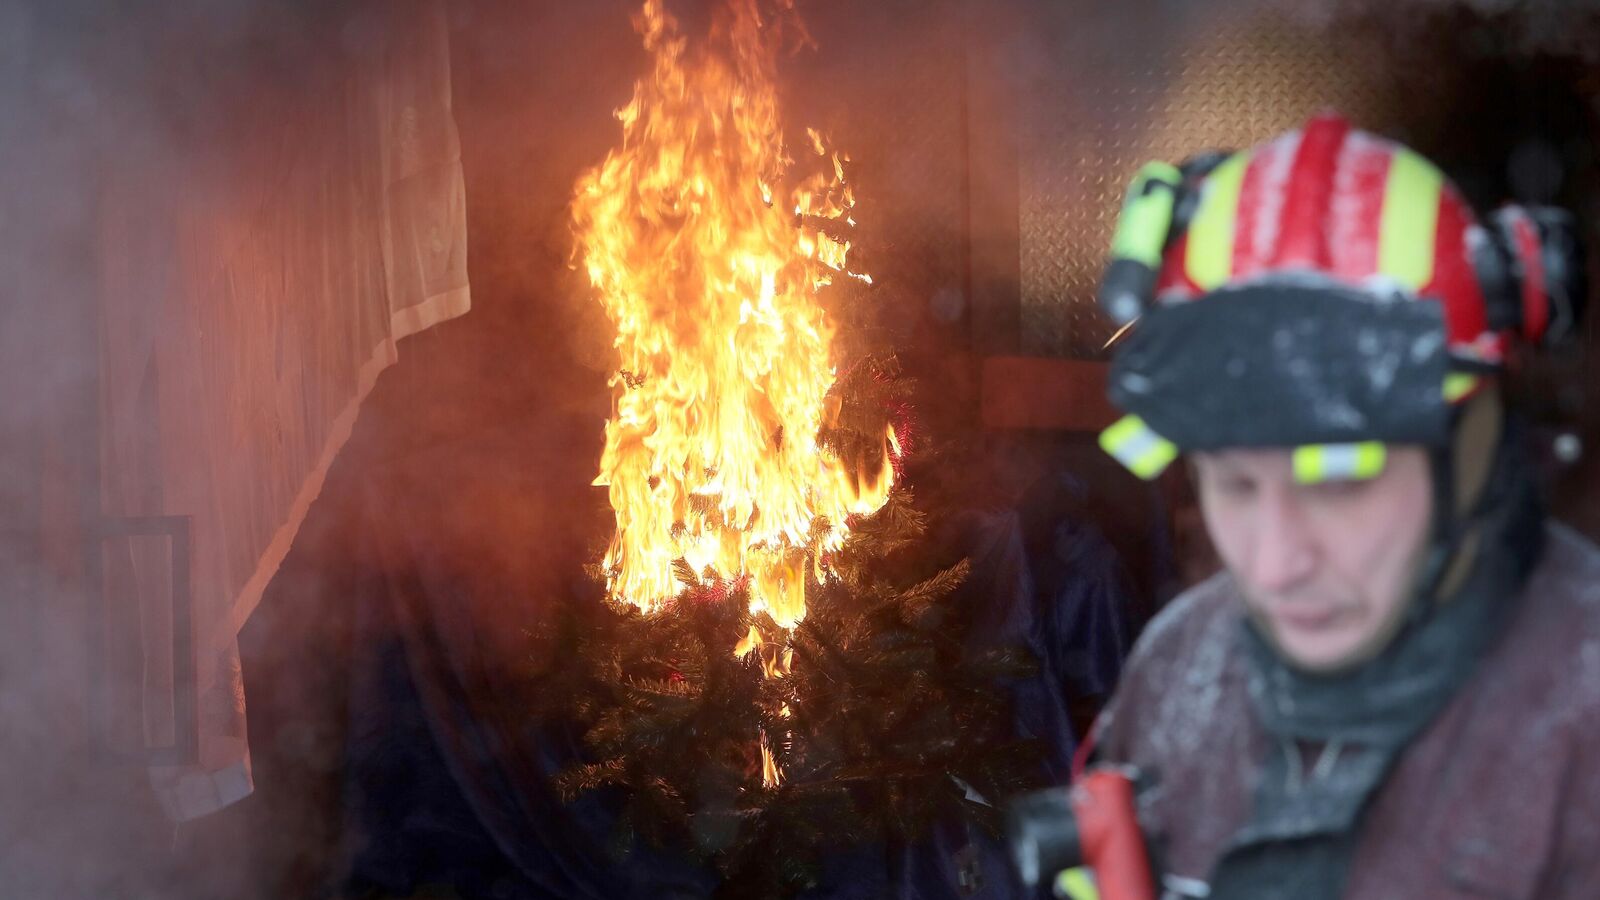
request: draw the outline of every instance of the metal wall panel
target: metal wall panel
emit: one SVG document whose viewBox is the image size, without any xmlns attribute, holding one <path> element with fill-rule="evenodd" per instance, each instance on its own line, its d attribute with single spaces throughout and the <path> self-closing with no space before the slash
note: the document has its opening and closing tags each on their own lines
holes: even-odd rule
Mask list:
<svg viewBox="0 0 1600 900">
<path fill-rule="evenodd" d="M 1086 68 L 1067 37 L 1046 76 L 1033 81 L 1022 97 L 1020 183 L 1021 346 L 1025 354 L 1101 359 L 1112 329 L 1095 307 L 1094 295 L 1127 180 L 1140 165 L 1151 159 L 1179 160 L 1199 150 L 1244 148 L 1294 126 L 1321 108 L 1335 107 L 1368 129 L 1384 130 L 1396 119 L 1396 101 L 1379 57 L 1355 40 L 1274 18 L 1210 22 L 1196 18 L 1174 34 L 1168 46 L 1116 65 Z"/>
</svg>

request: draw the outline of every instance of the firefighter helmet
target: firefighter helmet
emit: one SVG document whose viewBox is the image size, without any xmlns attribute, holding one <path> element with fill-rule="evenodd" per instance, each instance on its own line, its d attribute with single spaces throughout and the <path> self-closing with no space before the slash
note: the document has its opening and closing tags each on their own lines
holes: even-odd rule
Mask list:
<svg viewBox="0 0 1600 900">
<path fill-rule="evenodd" d="M 1401 144 L 1352 128 L 1342 117 L 1324 113 L 1296 130 L 1247 151 L 1198 157 L 1180 166 L 1154 162 L 1141 170 L 1128 194 L 1099 299 L 1119 324 L 1135 323 L 1116 354 L 1109 380 L 1112 400 L 1130 414 L 1102 434 L 1102 446 L 1142 477 L 1153 478 L 1182 450 L 1259 445 L 1294 448 L 1296 474 L 1303 480 L 1368 477 L 1381 471 L 1386 443 L 1448 446 L 1455 411 L 1504 365 L 1515 342 L 1556 341 L 1573 333 L 1584 291 L 1574 224 L 1561 210 L 1509 206 L 1482 221 L 1435 165 Z"/>
</svg>

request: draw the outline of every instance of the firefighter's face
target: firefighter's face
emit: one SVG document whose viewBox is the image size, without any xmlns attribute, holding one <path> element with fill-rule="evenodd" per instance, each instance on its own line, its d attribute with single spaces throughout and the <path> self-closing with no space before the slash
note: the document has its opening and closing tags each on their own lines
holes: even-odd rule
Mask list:
<svg viewBox="0 0 1600 900">
<path fill-rule="evenodd" d="M 1195 456 L 1200 502 L 1208 530 L 1223 562 L 1241 585 L 1250 611 L 1278 651 L 1291 663 L 1311 671 L 1333 671 L 1356 665 L 1378 652 L 1397 632 L 1429 532 L 1432 490 L 1428 458 L 1422 449 L 1391 447 L 1383 473 L 1372 480 L 1303 485 L 1295 481 L 1290 450 L 1232 450 Z"/>
</svg>

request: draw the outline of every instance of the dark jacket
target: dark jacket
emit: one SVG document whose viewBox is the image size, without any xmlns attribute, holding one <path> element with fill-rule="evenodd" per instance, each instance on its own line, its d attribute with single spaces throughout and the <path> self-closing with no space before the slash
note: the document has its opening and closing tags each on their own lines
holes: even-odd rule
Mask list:
<svg viewBox="0 0 1600 900">
<path fill-rule="evenodd" d="M 1550 526 L 1545 553 L 1520 595 L 1508 624 L 1470 679 L 1402 755 L 1369 804 L 1361 822 L 1344 896 L 1358 900 L 1479 898 L 1600 899 L 1600 551 L 1564 526 Z M 1247 815 L 1268 745 L 1246 692 L 1246 664 L 1238 644 L 1242 604 L 1232 579 L 1223 573 L 1188 592 L 1157 618 L 1139 641 L 1110 708 L 1097 726 L 1099 760 L 1137 765 L 1156 780 L 1142 801 L 1141 820 L 1170 874 L 1205 881 Z"/>
</svg>

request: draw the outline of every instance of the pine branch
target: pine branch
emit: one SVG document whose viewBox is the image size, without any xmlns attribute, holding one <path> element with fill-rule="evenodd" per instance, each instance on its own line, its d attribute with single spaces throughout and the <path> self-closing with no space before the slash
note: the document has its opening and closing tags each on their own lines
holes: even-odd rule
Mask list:
<svg viewBox="0 0 1600 900">
<path fill-rule="evenodd" d="M 968 651 L 970 617 L 954 600 L 972 568 L 966 559 L 940 568 L 925 557 L 930 517 L 905 486 L 895 486 L 877 514 L 851 519 L 844 545 L 821 561 L 831 574 L 807 585 L 807 615 L 787 632 L 765 615 L 750 615 L 746 583 L 676 560 L 672 572 L 683 589 L 652 615 L 615 601 L 568 609 L 535 638 L 548 656 L 530 671 L 535 714 L 577 724 L 588 757 L 555 779 L 563 799 L 607 787 L 623 798 L 613 844 L 619 852 L 641 840 L 686 852 L 722 873 L 717 897 L 791 897 L 815 884 L 822 857 L 833 848 L 874 841 L 916 841 L 946 817 L 992 826 L 993 810 L 967 800 L 955 777 L 995 800 L 1027 787 L 1038 757 L 1036 745 L 1011 740 L 1011 699 L 1005 683 L 1032 673 L 1033 660 L 1023 648 Z M 888 427 L 901 436 L 911 391 L 892 357 L 865 361 L 838 378 L 819 442 L 847 465 L 880 464 Z M 762 734 L 785 779 L 779 787 L 762 786 L 758 736 Z M 793 655 L 788 675 L 765 678 L 762 663 L 787 650 Z M 732 648 L 754 628 L 762 646 L 738 659 Z M 830 523 L 815 521 L 811 533 L 817 541 L 831 530 Z"/>
<path fill-rule="evenodd" d="M 627 680 L 626 689 L 630 702 L 642 708 L 679 709 L 690 710 L 702 696 L 702 686 L 686 678 L 674 679 L 652 679 L 636 678 Z"/>
<path fill-rule="evenodd" d="M 625 785 L 630 782 L 626 764 L 622 759 L 611 759 L 597 763 L 581 764 L 567 769 L 558 774 L 555 779 L 555 785 L 564 803 L 570 803 L 580 794 L 608 785 Z"/>
<path fill-rule="evenodd" d="M 675 577 L 684 587 L 693 589 L 701 587 L 701 581 L 698 575 L 685 559 L 681 557 L 673 561 L 672 566 Z"/>
<path fill-rule="evenodd" d="M 984 651 L 972 656 L 963 667 L 964 678 L 971 685 L 980 689 L 995 682 L 1017 680 L 1034 676 L 1038 671 L 1038 660 L 1024 647 L 1005 647 Z"/>
<path fill-rule="evenodd" d="M 945 610 L 940 603 L 965 581 L 970 572 L 970 560 L 963 559 L 956 564 L 941 571 L 936 575 L 902 592 L 897 599 L 902 620 L 908 624 L 923 630 L 935 628 L 943 621 Z"/>
</svg>

